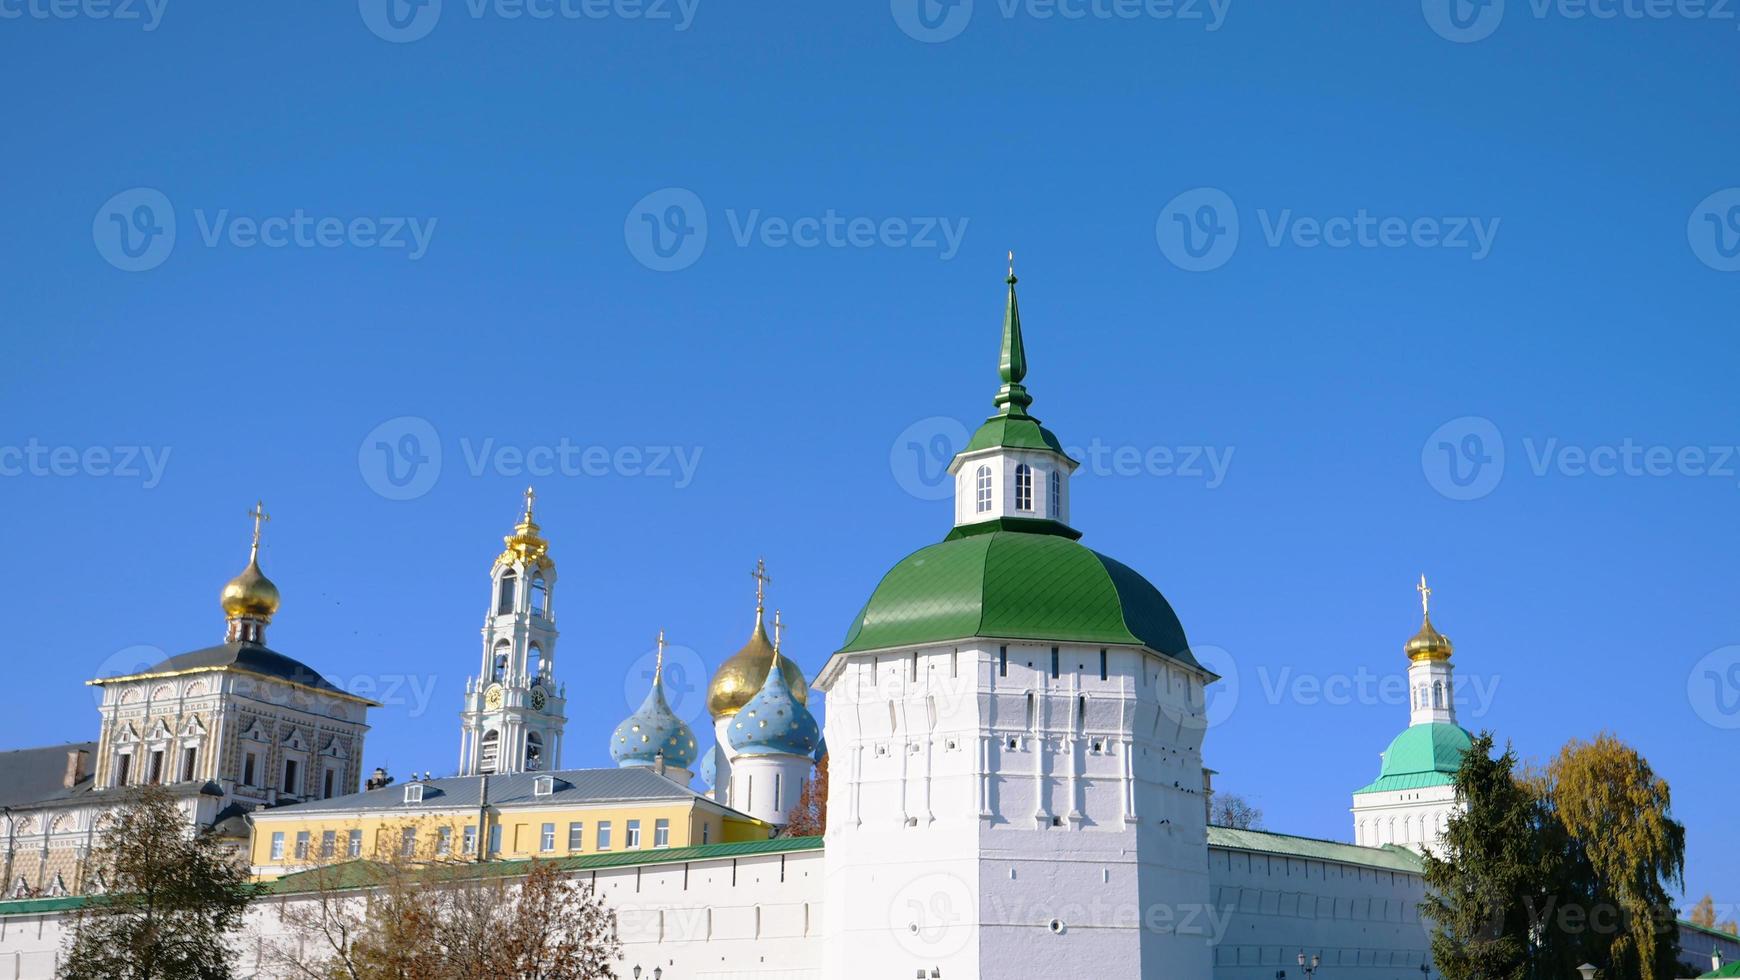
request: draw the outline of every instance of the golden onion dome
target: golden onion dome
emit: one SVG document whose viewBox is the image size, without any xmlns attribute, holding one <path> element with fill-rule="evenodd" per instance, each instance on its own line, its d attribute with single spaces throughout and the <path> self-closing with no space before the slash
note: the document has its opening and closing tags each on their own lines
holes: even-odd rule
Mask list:
<svg viewBox="0 0 1740 980">
<path fill-rule="evenodd" d="M 758 607 L 754 628 L 748 642 L 718 668 L 707 689 L 707 709 L 714 720 L 733 716 L 756 695 L 766 681 L 774 657 L 778 656 L 781 662 L 781 674 L 799 703 L 807 705 L 808 685 L 800 668 L 790 658 L 776 652 L 765 630 L 762 610 Z"/>
<path fill-rule="evenodd" d="M 1428 616 L 1424 620 L 1421 629 L 1404 645 L 1404 650 L 1410 661 L 1415 662 L 1427 660 L 1447 660 L 1452 656 L 1453 648 L 1451 640 L 1433 627 Z"/>
<path fill-rule="evenodd" d="M 234 618 L 246 617 L 268 620 L 280 607 L 280 594 L 274 583 L 262 573 L 256 557 L 252 557 L 245 570 L 226 584 L 219 599 L 227 617 Z"/>
</svg>

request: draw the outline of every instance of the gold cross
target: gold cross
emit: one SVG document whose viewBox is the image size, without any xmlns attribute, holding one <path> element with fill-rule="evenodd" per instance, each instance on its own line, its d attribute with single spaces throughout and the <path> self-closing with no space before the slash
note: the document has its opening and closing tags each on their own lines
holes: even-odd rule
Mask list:
<svg viewBox="0 0 1740 980">
<path fill-rule="evenodd" d="M 535 496 L 535 491 L 529 485 L 524 494 L 525 501 L 524 518 L 524 522 L 530 523 L 532 519 Z"/>
<path fill-rule="evenodd" d="M 660 629 L 657 640 L 657 652 L 655 666 L 654 684 L 656 685 L 660 682 L 662 675 L 662 664 L 665 646 L 665 631 Z"/>
<path fill-rule="evenodd" d="M 260 543 L 262 523 L 270 520 L 270 515 L 263 511 L 263 501 L 257 500 L 255 508 L 249 511 L 246 515 L 253 518 L 253 528 L 250 560 L 257 559 L 258 548 Z"/>
<path fill-rule="evenodd" d="M 1429 616 L 1429 601 L 1432 591 L 1427 585 L 1425 574 L 1421 573 L 1420 581 L 1416 588 L 1420 594 L 1421 598 L 1423 616 Z"/>
<path fill-rule="evenodd" d="M 766 574 L 764 558 L 758 558 L 756 569 L 751 575 L 757 580 L 757 586 L 756 595 L 758 612 L 764 607 L 764 594 L 766 585 L 771 584 L 772 578 Z"/>
</svg>

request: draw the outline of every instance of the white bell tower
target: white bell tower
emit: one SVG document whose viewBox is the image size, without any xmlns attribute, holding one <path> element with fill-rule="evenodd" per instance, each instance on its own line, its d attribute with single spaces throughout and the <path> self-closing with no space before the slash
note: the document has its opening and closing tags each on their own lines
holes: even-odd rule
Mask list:
<svg viewBox="0 0 1740 980">
<path fill-rule="evenodd" d="M 534 490 L 527 488 L 523 513 L 492 567 L 490 601 L 483 628 L 482 666 L 478 675 L 467 679 L 458 773 L 466 775 L 559 769 L 564 725 L 564 689 L 555 683 L 553 665 L 557 634 L 553 604 L 556 569 L 533 517 Z"/>
</svg>

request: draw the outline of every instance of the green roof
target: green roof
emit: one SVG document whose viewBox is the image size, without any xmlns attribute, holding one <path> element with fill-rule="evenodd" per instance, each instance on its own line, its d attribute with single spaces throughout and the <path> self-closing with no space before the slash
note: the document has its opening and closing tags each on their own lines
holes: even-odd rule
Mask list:
<svg viewBox="0 0 1740 980">
<path fill-rule="evenodd" d="M 678 848 L 623 851 L 552 859 L 548 861 L 561 871 L 578 872 L 627 866 L 668 864 L 820 850 L 824 844 L 821 836 L 789 837 Z M 366 888 L 384 881 L 383 865 L 358 859 L 325 868 L 292 873 L 258 887 L 262 894 L 294 894 L 308 892 L 320 887 L 317 876 L 324 874 L 337 876 L 329 885 L 341 889 Z M 84 895 L 57 898 L 0 901 L 0 917 L 62 911 L 78 908 L 88 900 Z M 454 864 L 449 869 L 459 877 L 518 876 L 529 872 L 533 859 Z"/>
<path fill-rule="evenodd" d="M 986 420 L 976 431 L 962 453 L 972 453 L 980 450 L 998 447 L 1020 449 L 1049 450 L 1067 457 L 1057 437 L 1031 415 L 995 415 Z"/>
<path fill-rule="evenodd" d="M 1034 641 L 1140 645 L 1194 666 L 1181 623 L 1165 598 L 1138 573 L 1077 543 L 1060 524 L 1050 534 L 1007 530 L 997 524 L 987 529 L 960 528 L 948 539 L 908 555 L 886 574 L 850 627 L 840 654 L 979 637 Z"/>
<path fill-rule="evenodd" d="M 1423 873 L 1423 859 L 1415 852 L 1397 844 L 1374 847 L 1260 831 L 1211 826 L 1208 830 L 1208 846 L 1343 863 L 1418 874 Z"/>
<path fill-rule="evenodd" d="M 1731 978 L 1740 977 L 1740 960 L 1732 963 L 1728 963 L 1717 970 L 1701 974 L 1699 980 L 1705 980 L 1705 978 Z"/>
<path fill-rule="evenodd" d="M 1459 726 L 1446 723 L 1424 723 L 1411 726 L 1398 735 L 1385 750 L 1379 779 L 1366 787 L 1356 790 L 1356 794 L 1412 789 L 1452 784 L 1463 755 L 1472 744 L 1472 736 Z"/>
</svg>

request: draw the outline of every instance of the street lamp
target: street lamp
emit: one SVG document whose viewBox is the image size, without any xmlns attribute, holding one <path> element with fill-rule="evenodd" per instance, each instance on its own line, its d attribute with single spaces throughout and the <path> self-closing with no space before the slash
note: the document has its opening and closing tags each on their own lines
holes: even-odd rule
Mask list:
<svg viewBox="0 0 1740 980">
<path fill-rule="evenodd" d="M 1428 977 L 1430 968 L 1428 964 L 1422 963 L 1419 967 L 1423 980 L 1424 980 Z"/>
<path fill-rule="evenodd" d="M 1320 964 L 1322 958 L 1317 954 L 1313 954 L 1307 963 L 1306 955 L 1302 949 L 1298 954 L 1297 959 L 1298 966 L 1301 967 L 1308 980 L 1313 976 Z"/>
<path fill-rule="evenodd" d="M 1594 980 L 1598 972 L 1598 968 L 1592 964 L 1586 963 L 1577 968 L 1581 976 L 1582 980 Z"/>
</svg>

